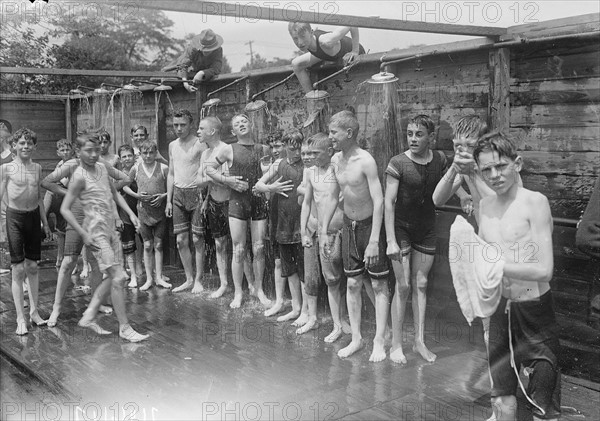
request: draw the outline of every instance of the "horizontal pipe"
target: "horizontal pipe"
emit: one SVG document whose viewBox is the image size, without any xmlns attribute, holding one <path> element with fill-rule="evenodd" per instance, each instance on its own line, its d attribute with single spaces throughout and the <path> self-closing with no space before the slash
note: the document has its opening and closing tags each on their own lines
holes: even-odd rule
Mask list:
<svg viewBox="0 0 600 421">
<path fill-rule="evenodd" d="M 116 85 L 108 83 L 101 83 L 101 87 L 108 86 L 108 87 L 121 88 L 121 86 L 120 85 Z"/>
<path fill-rule="evenodd" d="M 552 41 L 557 41 L 569 39 L 583 39 L 600 37 L 600 31 L 595 31 L 593 32 L 582 33 L 574 34 L 567 34 L 547 37 L 533 38 L 531 39 L 525 38 L 518 40 L 506 41 L 498 42 L 491 44 L 492 48 L 502 48 L 514 46 L 522 45 L 545 42 Z"/>
<path fill-rule="evenodd" d="M 156 82 L 150 81 L 145 80 L 131 79 L 130 83 L 150 84 L 153 85 L 160 86 L 160 83 Z"/>
<path fill-rule="evenodd" d="M 296 74 L 292 73 L 282 80 L 255 94 L 251 97 L 251 101 L 253 101 L 258 97 L 263 94 L 270 91 L 275 88 L 285 83 L 291 79 L 291 78 Z"/>
<path fill-rule="evenodd" d="M 240 82 L 248 78 L 249 76 L 250 75 L 245 75 L 227 84 L 207 94 L 207 98 L 209 98 L 213 95 L 223 90 Z"/>
<path fill-rule="evenodd" d="M 341 69 L 326 77 L 318 81 L 313 84 L 313 89 L 315 89 L 316 90 L 319 85 L 339 75 L 340 74 L 348 71 L 357 64 L 358 64 L 360 60 L 356 60 Z"/>
<path fill-rule="evenodd" d="M 388 65 L 394 64 L 419 58 L 420 58 L 424 55 L 421 54 L 418 54 L 414 55 L 390 61 L 383 61 L 382 62 L 380 66 L 380 71 L 385 71 L 385 67 Z M 383 56 L 382 59 L 383 60 Z"/>
</svg>

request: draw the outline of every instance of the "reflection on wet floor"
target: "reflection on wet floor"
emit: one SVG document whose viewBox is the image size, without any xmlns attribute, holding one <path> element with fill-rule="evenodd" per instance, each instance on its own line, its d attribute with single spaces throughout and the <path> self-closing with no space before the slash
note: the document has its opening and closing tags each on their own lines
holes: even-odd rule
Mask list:
<svg viewBox="0 0 600 421">
<path fill-rule="evenodd" d="M 130 289 L 127 294 L 128 315 L 133 326 L 141 332 L 151 334 L 148 341 L 132 344 L 117 337 L 117 322 L 114 315 L 100 315 L 97 322 L 115 334 L 101 337 L 76 325 L 90 298 L 81 291 L 68 290 L 57 328 L 33 327 L 23 338 L 15 335 L 14 306 L 11 301 L 10 278 L 4 274 L 0 290 L 2 304 L 0 345 L 2 350 L 2 420 L 22 419 L 23 410 L 39 411 L 37 419 L 81 419 L 198 420 L 319 420 L 324 419 L 481 420 L 490 416 L 489 383 L 480 325 L 471 326 L 447 322 L 433 310 L 426 337 L 430 349 L 438 355 L 436 363 L 427 363 L 409 350 L 413 335 L 408 328 L 405 347 L 408 363 L 402 366 L 388 360 L 376 364 L 368 362 L 374 331 L 372 323 L 365 319 L 363 330 L 367 346 L 347 360 L 338 359 L 337 352 L 351 340 L 348 334 L 332 345 L 322 340 L 331 330 L 331 320 L 324 309 L 320 309 L 321 327 L 299 337 L 290 323 L 276 323 L 262 315 L 262 307 L 257 300 L 247 297 L 241 310 L 230 310 L 231 293 L 220 299 L 209 300 L 210 289 L 198 296 L 187 292 L 175 294 L 168 290 L 153 288 L 146 292 Z M 563 404 L 577 408 L 585 417 L 572 412 L 563 419 L 600 419 L 597 406 L 600 393 L 563 381 Z M 41 269 L 40 312 L 47 317 L 51 310 L 57 273 L 49 269 Z M 171 271 L 169 275 L 175 284 L 182 282 L 182 273 Z M 520 419 L 528 419 L 523 406 Z"/>
</svg>

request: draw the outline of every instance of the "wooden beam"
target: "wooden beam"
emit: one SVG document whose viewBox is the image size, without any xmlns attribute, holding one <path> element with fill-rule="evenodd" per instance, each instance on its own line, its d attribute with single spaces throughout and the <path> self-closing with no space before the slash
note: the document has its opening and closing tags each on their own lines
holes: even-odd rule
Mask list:
<svg viewBox="0 0 600 421">
<path fill-rule="evenodd" d="M 72 69 L 50 68 L 11 67 L 0 66 L 0 74 L 25 74 L 48 75 L 90 76 L 121 77 L 129 77 L 133 78 L 140 77 L 155 77 L 159 78 L 166 77 L 174 77 L 174 73 L 169 73 L 157 71 L 133 71 L 111 70 L 90 70 Z"/>
<path fill-rule="evenodd" d="M 180 0 L 176 1 L 156 0 L 142 2 L 138 0 L 130 2 L 126 5 L 141 8 L 168 11 L 203 14 L 239 19 L 243 19 L 248 22 L 254 22 L 259 20 L 291 22 L 296 21 L 317 24 L 402 31 L 475 36 L 498 37 L 506 33 L 506 28 L 481 26 L 461 25 L 412 21 L 374 17 L 355 16 L 338 14 L 336 3 L 330 3 L 319 8 L 318 3 L 290 2 L 291 3 L 281 2 L 284 8 L 266 7 L 259 6 L 256 2 L 245 3 L 241 2 L 231 3 L 194 0 Z M 117 2 L 109 0 L 97 0 L 97 3 L 108 4 L 114 7 L 119 7 Z"/>
<path fill-rule="evenodd" d="M 501 36 L 501 40 L 511 40 L 517 37 L 535 38 L 571 34 L 576 34 L 596 31 L 600 30 L 600 13 L 588 14 L 570 17 L 538 22 L 519 25 L 508 27 L 505 35 Z"/>
<path fill-rule="evenodd" d="M 489 85 L 488 116 L 488 124 L 492 130 L 499 130 L 508 133 L 510 125 L 510 51 L 507 47 L 489 51 L 489 72 L 490 76 Z"/>
</svg>

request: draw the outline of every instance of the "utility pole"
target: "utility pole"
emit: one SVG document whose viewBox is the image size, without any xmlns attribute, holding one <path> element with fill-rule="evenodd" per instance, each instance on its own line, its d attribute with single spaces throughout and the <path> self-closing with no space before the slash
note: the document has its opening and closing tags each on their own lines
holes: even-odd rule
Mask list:
<svg viewBox="0 0 600 421">
<path fill-rule="evenodd" d="M 250 64 L 252 68 L 254 64 L 254 58 L 252 48 L 253 41 L 249 41 L 245 43 L 245 45 L 249 45 L 250 53 L 249 52 L 250 58 Z"/>
</svg>

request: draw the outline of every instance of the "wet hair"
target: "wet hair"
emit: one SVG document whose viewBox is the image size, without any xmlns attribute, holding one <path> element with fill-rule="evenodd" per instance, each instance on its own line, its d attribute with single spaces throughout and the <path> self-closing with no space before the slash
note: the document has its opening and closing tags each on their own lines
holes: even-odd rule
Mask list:
<svg viewBox="0 0 600 421">
<path fill-rule="evenodd" d="M 173 118 L 187 118 L 189 122 L 189 123 L 193 123 L 193 116 L 189 110 L 181 108 L 179 108 L 174 110 L 173 114 Z"/>
<path fill-rule="evenodd" d="M 79 149 L 84 146 L 86 142 L 91 142 L 97 145 L 99 144 L 100 138 L 98 131 L 90 129 L 89 130 L 85 130 L 81 132 L 78 132 L 75 138 L 75 142 L 73 142 L 75 148 Z"/>
<path fill-rule="evenodd" d="M 284 133 L 281 140 L 285 144 L 297 148 L 301 147 L 304 140 L 304 136 L 299 130 L 295 129 L 290 129 Z"/>
<path fill-rule="evenodd" d="M 482 136 L 488 132 L 488 128 L 487 123 L 483 120 L 477 115 L 473 114 L 460 118 L 454 125 L 454 138 L 458 137 L 473 138 L 478 139 Z"/>
<path fill-rule="evenodd" d="M 109 133 L 105 130 L 100 130 L 98 134 L 99 134 L 100 141 L 101 140 L 106 140 L 109 142 L 111 142 L 111 137 Z"/>
<path fill-rule="evenodd" d="M 209 116 L 204 118 L 200 121 L 206 121 L 210 123 L 211 127 L 215 129 L 216 133 L 220 134 L 222 129 L 223 124 L 219 118 L 214 116 Z"/>
<path fill-rule="evenodd" d="M 154 141 L 150 140 L 144 140 L 144 141 L 140 143 L 139 148 L 140 152 L 142 152 L 146 150 L 150 150 L 152 152 L 157 152 L 158 150 L 157 144 Z"/>
<path fill-rule="evenodd" d="M 267 143 L 271 144 L 277 142 L 282 142 L 282 139 L 284 131 L 285 130 L 279 129 L 276 130 L 267 134 Z"/>
<path fill-rule="evenodd" d="M 64 139 L 60 139 L 56 142 L 56 146 L 57 150 L 64 146 L 69 147 L 67 148 L 73 149 L 73 147 L 72 143 L 68 140 L 63 138 Z"/>
<path fill-rule="evenodd" d="M 479 156 L 482 152 L 489 151 L 496 152 L 500 158 L 505 157 L 514 161 L 518 157 L 517 148 L 514 141 L 502 132 L 498 131 L 494 131 L 482 136 L 478 141 L 473 152 L 474 159 L 479 163 Z"/>
<path fill-rule="evenodd" d="M 233 122 L 233 120 L 239 117 L 245 118 L 246 120 L 250 121 L 250 119 L 247 114 L 243 113 L 237 113 L 239 114 L 235 114 L 231 119 L 231 122 Z"/>
<path fill-rule="evenodd" d="M 352 129 L 353 133 L 353 138 L 357 138 L 359 129 L 359 123 L 354 113 L 348 110 L 344 110 L 337 113 L 332 116 L 330 120 L 330 125 L 333 125 L 343 129 Z"/>
<path fill-rule="evenodd" d="M 21 137 L 23 137 L 27 140 L 31 140 L 35 146 L 37 143 L 37 134 L 33 131 L 27 128 L 21 128 L 15 132 L 12 136 L 10 142 L 14 146 L 18 141 Z"/>
<path fill-rule="evenodd" d="M 146 137 L 148 136 L 148 131 L 146 127 L 140 124 L 135 124 L 131 129 L 131 135 L 132 135 L 137 131 L 142 129 Z"/>
<path fill-rule="evenodd" d="M 128 144 L 122 144 L 118 149 L 118 156 L 121 157 L 122 152 L 126 151 L 130 151 L 135 157 L 135 152 L 132 146 Z"/>
<path fill-rule="evenodd" d="M 332 142 L 328 135 L 324 133 L 317 133 L 313 135 L 307 140 L 307 144 L 311 146 L 319 147 L 328 148 L 332 147 Z"/>
<path fill-rule="evenodd" d="M 288 25 L 288 31 L 290 34 L 295 33 L 300 35 L 301 34 L 312 31 L 312 27 L 311 27 L 310 23 L 304 22 L 289 22 Z"/>
<path fill-rule="evenodd" d="M 409 120 L 408 124 L 414 124 L 417 126 L 421 126 L 425 127 L 428 133 L 429 134 L 430 134 L 434 133 L 435 129 L 435 124 L 433 120 L 432 120 L 430 116 L 423 114 L 421 114 L 414 117 Z"/>
</svg>

